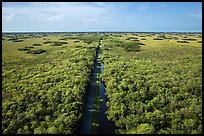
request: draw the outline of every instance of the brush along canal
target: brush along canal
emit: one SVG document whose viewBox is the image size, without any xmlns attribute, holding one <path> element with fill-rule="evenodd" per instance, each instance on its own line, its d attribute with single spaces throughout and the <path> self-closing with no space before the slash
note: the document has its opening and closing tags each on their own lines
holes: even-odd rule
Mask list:
<svg viewBox="0 0 204 136">
<path fill-rule="evenodd" d="M 107 116 L 105 113 L 107 110 L 106 103 L 107 99 L 105 93 L 105 87 L 103 82 L 101 81 L 100 76 L 103 73 L 104 65 L 102 62 L 99 62 L 100 58 L 100 51 L 102 43 L 102 38 L 99 42 L 98 49 L 97 47 L 95 62 L 90 84 L 88 90 L 88 94 L 86 103 L 86 107 L 83 120 L 81 126 L 80 133 L 83 134 L 113 134 L 115 133 L 115 129 L 116 127 L 114 123 L 110 121 L 108 121 Z"/>
</svg>

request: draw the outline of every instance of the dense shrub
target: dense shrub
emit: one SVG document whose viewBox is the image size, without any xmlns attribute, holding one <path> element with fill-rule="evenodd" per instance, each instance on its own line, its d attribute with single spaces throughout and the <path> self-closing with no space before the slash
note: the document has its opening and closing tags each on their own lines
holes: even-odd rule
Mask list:
<svg viewBox="0 0 204 136">
<path fill-rule="evenodd" d="M 177 40 L 178 40 L 178 37 L 172 37 L 172 39 Z"/>
<path fill-rule="evenodd" d="M 67 40 L 69 38 L 61 38 L 58 40 Z"/>
<path fill-rule="evenodd" d="M 33 46 L 43 46 L 40 44 L 33 44 Z"/>
<path fill-rule="evenodd" d="M 77 46 L 74 47 L 78 48 L 83 48 L 83 46 L 77 45 Z"/>
<path fill-rule="evenodd" d="M 152 40 L 164 40 L 161 38 L 155 38 Z"/>
<path fill-rule="evenodd" d="M 17 40 L 13 40 L 13 42 L 23 42 L 23 40 L 19 39 Z"/>
<path fill-rule="evenodd" d="M 49 48 L 50 53 L 41 54 L 43 55 L 32 56 L 28 59 L 23 59 L 17 56 L 14 62 L 12 59 L 8 59 L 8 61 L 4 61 L 2 80 L 2 133 L 7 134 L 62 134 L 79 133 L 80 122 L 83 117 L 83 111 L 85 104 L 86 89 L 89 83 L 96 54 L 95 49 L 96 49 L 95 45 L 89 47 L 85 46 L 79 49 L 74 47 L 58 48 Z M 36 54 L 44 52 L 44 50 L 31 50 L 28 52 Z M 24 49 L 30 49 L 29 47 Z"/>
<path fill-rule="evenodd" d="M 140 48 L 139 43 L 135 42 L 127 42 L 129 43 L 125 43 L 124 46 L 125 51 L 130 52 L 136 52 L 140 51 Z"/>
<path fill-rule="evenodd" d="M 143 43 L 139 43 L 139 45 L 146 45 Z"/>
<path fill-rule="evenodd" d="M 118 34 L 114 34 L 111 36 L 118 37 L 123 37 L 123 36 Z"/>
<path fill-rule="evenodd" d="M 109 120 L 114 121 L 117 127 L 117 133 L 124 134 L 128 133 L 129 134 L 202 134 L 202 50 L 199 48 L 195 48 L 191 46 L 176 46 L 179 44 L 170 44 L 164 43 L 161 45 L 154 43 L 157 46 L 148 48 L 143 52 L 136 53 L 132 52 L 128 53 L 123 51 L 123 48 L 118 48 L 117 46 L 113 46 L 113 40 L 106 39 L 106 43 L 102 46 L 103 50 L 103 54 L 104 70 L 102 78 L 106 86 L 106 92 L 108 100 L 106 104 L 108 108 L 107 117 Z M 127 44 L 124 44 L 124 49 Z"/>
<path fill-rule="evenodd" d="M 190 43 L 187 41 L 178 41 L 176 42 L 183 43 Z"/>
<path fill-rule="evenodd" d="M 196 39 L 188 38 L 184 38 L 186 39 L 181 39 L 183 40 L 196 41 Z"/>
<path fill-rule="evenodd" d="M 101 36 L 96 34 L 92 34 L 94 35 L 91 35 L 81 36 L 76 39 L 83 41 L 85 43 L 90 44 L 94 42 L 98 42 L 101 38 Z"/>
<path fill-rule="evenodd" d="M 42 44 L 47 44 L 52 43 L 52 41 L 46 41 Z"/>
<path fill-rule="evenodd" d="M 12 38 L 7 40 L 11 41 L 18 40 L 20 39 L 14 38 Z"/>
<path fill-rule="evenodd" d="M 32 48 L 35 48 L 32 46 L 28 46 L 20 48 L 17 50 L 22 51 L 28 51 Z"/>
<path fill-rule="evenodd" d="M 135 37 L 130 37 L 126 38 L 126 40 L 137 40 L 139 38 Z"/>
<path fill-rule="evenodd" d="M 27 53 L 36 54 L 40 54 L 46 52 L 46 50 L 41 49 L 38 49 L 34 50 L 28 50 Z"/>
<path fill-rule="evenodd" d="M 68 42 L 61 42 L 51 41 L 47 41 L 43 43 L 46 44 L 50 44 L 50 43 L 54 46 L 62 46 L 64 44 L 68 44 Z"/>
</svg>

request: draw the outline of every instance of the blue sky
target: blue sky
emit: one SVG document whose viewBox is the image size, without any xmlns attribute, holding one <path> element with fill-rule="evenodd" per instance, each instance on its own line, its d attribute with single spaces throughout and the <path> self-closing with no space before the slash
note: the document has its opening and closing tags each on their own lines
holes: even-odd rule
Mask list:
<svg viewBox="0 0 204 136">
<path fill-rule="evenodd" d="M 57 32 L 64 31 L 62 32 L 93 31 L 119 31 L 152 32 L 194 32 L 202 32 L 202 2 L 2 2 L 2 32 L 16 32 L 30 32 L 28 31 L 36 32 L 38 31 L 43 32 Z"/>
</svg>

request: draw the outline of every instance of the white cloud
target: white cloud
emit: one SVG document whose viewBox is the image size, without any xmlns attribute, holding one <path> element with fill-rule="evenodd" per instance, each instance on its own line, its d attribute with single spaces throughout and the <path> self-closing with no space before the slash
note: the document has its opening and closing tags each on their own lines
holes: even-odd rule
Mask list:
<svg viewBox="0 0 204 136">
<path fill-rule="evenodd" d="M 105 6 L 105 2 L 92 2 L 95 4 L 99 6 Z"/>
<path fill-rule="evenodd" d="M 90 3 L 78 3 L 80 4 L 67 2 L 63 3 L 59 2 L 60 3 L 35 3 L 31 2 L 28 7 L 24 5 L 20 6 L 3 6 L 2 8 L 3 14 L 2 12 L 3 21 L 4 23 L 2 27 L 6 30 L 6 28 L 11 28 L 11 26 L 16 26 L 16 29 L 21 29 L 22 27 L 42 30 L 44 28 L 52 28 L 52 27 L 56 29 L 61 28 L 67 28 L 67 30 L 73 29 L 74 27 L 79 29 L 81 28 L 82 29 L 86 27 L 90 27 L 94 25 L 98 26 L 102 26 L 102 22 L 107 21 L 106 18 L 111 18 L 112 16 L 111 11 L 110 13 L 111 8 L 107 6 L 100 6 L 94 5 Z M 102 3 L 96 3 L 99 5 L 105 5 Z M 10 21 L 10 25 L 6 24 Z M 13 18 L 14 16 L 15 14 L 15 18 Z"/>
<path fill-rule="evenodd" d="M 140 6 L 136 9 L 141 10 L 146 10 L 150 7 L 144 4 L 140 4 L 142 5 L 138 5 Z"/>
<path fill-rule="evenodd" d="M 15 14 L 19 17 L 23 17 L 23 18 L 41 21 L 46 21 L 46 20 L 50 22 L 51 21 L 55 22 L 60 20 L 63 21 L 64 21 L 66 17 L 68 19 L 72 18 L 76 19 L 77 18 L 81 20 L 80 18 L 85 18 L 83 17 L 90 18 L 100 18 L 101 16 L 108 15 L 108 9 L 104 7 L 98 7 L 87 5 L 85 5 L 73 6 L 73 2 L 70 6 L 69 2 L 68 4 L 58 3 L 53 3 L 50 5 L 49 5 L 46 3 L 41 4 L 41 5 L 38 3 L 34 3 L 34 6 L 30 7 L 17 7 L 13 8 L 9 7 L 3 7 L 3 16 L 7 17 L 8 18 L 5 14 L 9 13 L 14 14 Z M 12 17 L 11 15 L 10 19 Z"/>
<path fill-rule="evenodd" d="M 61 15 L 56 15 L 48 17 L 47 20 L 53 22 L 60 22 L 65 21 L 63 20 L 67 17 L 64 15 L 59 14 Z"/>
<path fill-rule="evenodd" d="M 199 19 L 202 19 L 202 14 L 198 13 L 193 13 L 191 14 L 187 14 L 187 16 Z"/>
<path fill-rule="evenodd" d="M 9 14 L 7 15 L 2 15 L 2 19 L 3 23 L 8 23 L 12 21 L 14 17 L 14 15 L 13 14 Z"/>
</svg>

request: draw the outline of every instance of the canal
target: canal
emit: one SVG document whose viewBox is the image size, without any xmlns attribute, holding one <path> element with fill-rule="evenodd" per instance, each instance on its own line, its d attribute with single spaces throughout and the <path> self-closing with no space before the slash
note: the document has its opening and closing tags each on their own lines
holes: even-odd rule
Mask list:
<svg viewBox="0 0 204 136">
<path fill-rule="evenodd" d="M 88 91 L 86 106 L 83 120 L 81 125 L 80 132 L 82 134 L 115 134 L 115 131 L 116 127 L 114 123 L 115 122 L 108 121 L 107 116 L 105 113 L 107 110 L 106 103 L 107 99 L 105 93 L 105 88 L 104 84 L 101 80 L 102 79 L 97 79 L 97 75 L 99 74 L 100 75 L 103 73 L 104 65 L 103 63 L 99 63 L 100 50 L 102 45 L 102 40 L 100 40 L 99 43 L 96 53 L 96 55 L 93 72 L 92 74 L 91 81 L 89 86 Z M 97 101 L 94 100 L 98 97 L 100 97 L 101 101 L 99 104 L 95 102 Z M 99 83 L 99 93 L 97 90 L 97 80 L 100 80 Z M 96 120 L 98 125 L 93 130 L 93 124 L 96 123 Z M 99 108 L 97 112 L 95 106 L 99 106 Z M 96 67 L 99 65 L 100 66 L 100 70 Z M 95 118 L 96 118 L 98 119 L 94 119 Z"/>
</svg>

